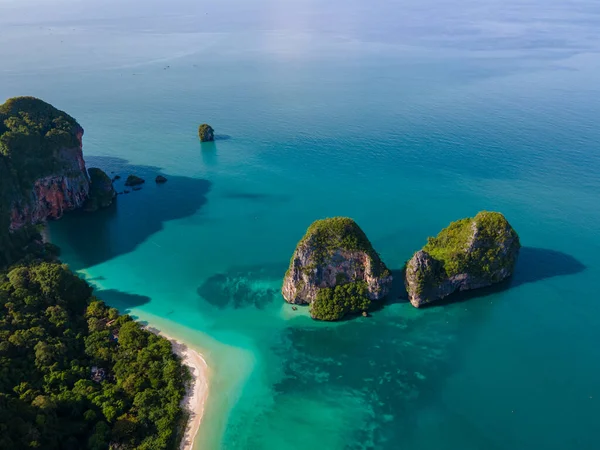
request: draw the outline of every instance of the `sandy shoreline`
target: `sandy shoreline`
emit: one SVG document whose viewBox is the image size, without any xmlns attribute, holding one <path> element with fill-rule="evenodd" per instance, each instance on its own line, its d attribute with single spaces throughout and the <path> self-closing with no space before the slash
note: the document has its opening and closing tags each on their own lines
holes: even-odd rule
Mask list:
<svg viewBox="0 0 600 450">
<path fill-rule="evenodd" d="M 200 353 L 181 342 L 152 327 L 146 327 L 147 330 L 163 337 L 170 341 L 172 345 L 173 352 L 181 358 L 183 363 L 189 367 L 192 378 L 191 382 L 187 389 L 186 394 L 182 402 L 182 407 L 186 409 L 189 414 L 188 422 L 180 446 L 180 450 L 192 450 L 195 438 L 198 432 L 201 423 L 208 394 L 208 367 L 206 362 Z"/>
</svg>

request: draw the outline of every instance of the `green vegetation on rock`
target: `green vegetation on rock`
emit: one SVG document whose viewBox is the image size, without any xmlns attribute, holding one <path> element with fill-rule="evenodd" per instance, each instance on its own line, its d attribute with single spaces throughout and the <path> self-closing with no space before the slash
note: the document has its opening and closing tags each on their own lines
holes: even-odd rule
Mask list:
<svg viewBox="0 0 600 450">
<path fill-rule="evenodd" d="M 321 288 L 318 292 L 315 300 L 311 303 L 310 308 L 311 317 L 315 319 L 326 321 L 334 321 L 342 319 L 345 315 L 360 313 L 369 309 L 371 302 L 367 296 L 368 287 L 365 281 L 359 281 L 335 286 L 334 288 Z"/>
<path fill-rule="evenodd" d="M 482 211 L 473 218 L 463 219 L 452 223 L 434 238 L 428 238 L 428 243 L 409 260 L 405 267 L 405 284 L 410 301 L 416 308 L 448 296 L 455 292 L 481 288 L 497 283 L 512 275 L 520 249 L 520 242 L 517 234 L 501 213 Z"/>
<path fill-rule="evenodd" d="M 6 158 L 6 162 L 9 166 L 14 179 L 22 191 L 28 191 L 36 180 L 61 169 L 57 153 L 60 149 L 78 147 L 79 143 L 77 134 L 84 131 L 72 117 L 41 100 L 33 97 L 19 97 L 7 100 L 0 108 L 0 158 Z"/>
<path fill-rule="evenodd" d="M 355 221 L 346 217 L 334 217 L 313 222 L 295 249 L 283 282 L 282 295 L 287 302 L 297 304 L 311 304 L 311 316 L 316 319 L 329 321 L 338 320 L 346 315 L 367 311 L 372 301 L 383 299 L 388 294 L 392 279 L 391 274 L 376 252 L 365 234 Z"/>
<path fill-rule="evenodd" d="M 57 262 L 36 260 L 20 263 L 9 270 L 0 271 L 0 449 L 30 448 L 61 449 L 71 448 L 97 450 L 115 448 L 176 449 L 179 437 L 178 432 L 185 417 L 180 407 L 189 373 L 172 351 L 168 341 L 144 330 L 127 315 L 122 316 L 95 298 L 89 285 L 62 265 Z"/>
<path fill-rule="evenodd" d="M 439 233 L 435 238 L 430 238 L 423 249 L 442 265 L 431 265 L 431 273 L 423 273 L 423 277 L 451 277 L 461 273 L 471 273 L 483 278 L 489 278 L 492 282 L 496 272 L 503 267 L 512 268 L 515 262 L 515 252 L 507 251 L 506 246 L 520 247 L 518 235 L 501 213 L 482 211 L 473 218 L 468 218 L 453 222 Z"/>
<path fill-rule="evenodd" d="M 307 244 L 313 250 L 314 260 L 317 265 L 321 264 L 327 256 L 340 249 L 348 251 L 361 251 L 365 253 L 370 257 L 374 275 L 384 277 L 389 275 L 389 271 L 383 263 L 364 232 L 356 223 L 353 219 L 345 217 L 334 217 L 315 221 L 309 227 L 306 233 L 297 246 Z"/>
<path fill-rule="evenodd" d="M 210 125 L 206 124 L 201 124 L 199 127 L 198 132 L 199 138 L 201 142 L 215 141 L 214 140 L 214 130 Z"/>
</svg>

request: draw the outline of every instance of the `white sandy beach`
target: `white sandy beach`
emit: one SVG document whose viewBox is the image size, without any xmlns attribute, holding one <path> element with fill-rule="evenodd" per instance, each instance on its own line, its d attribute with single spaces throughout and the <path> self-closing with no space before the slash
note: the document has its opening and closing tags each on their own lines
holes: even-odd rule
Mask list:
<svg viewBox="0 0 600 450">
<path fill-rule="evenodd" d="M 192 378 L 190 385 L 182 402 L 182 406 L 188 411 L 189 417 L 185 432 L 180 445 L 180 450 L 192 450 L 195 438 L 198 432 L 203 417 L 204 409 L 208 395 L 208 367 L 206 362 L 200 353 L 179 341 L 152 327 L 147 327 L 146 329 L 165 338 L 171 342 L 173 350 L 182 360 L 184 364 L 189 367 Z"/>
</svg>

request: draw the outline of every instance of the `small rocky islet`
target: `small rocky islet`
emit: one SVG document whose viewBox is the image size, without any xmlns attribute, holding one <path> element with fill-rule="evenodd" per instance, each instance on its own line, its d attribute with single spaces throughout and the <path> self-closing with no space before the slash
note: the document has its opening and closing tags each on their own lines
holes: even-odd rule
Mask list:
<svg viewBox="0 0 600 450">
<path fill-rule="evenodd" d="M 200 125 L 199 126 L 198 131 L 198 135 L 201 142 L 209 142 L 214 141 L 215 136 L 214 133 L 214 129 L 209 125 L 205 123 Z"/>
<path fill-rule="evenodd" d="M 392 279 L 391 273 L 377 254 L 363 231 L 352 219 L 344 217 L 335 217 L 316 221 L 308 229 L 305 235 L 296 247 L 283 283 L 282 293 L 286 301 L 293 304 L 310 304 L 310 315 L 315 319 L 324 320 L 339 320 L 347 315 L 365 312 L 369 310 L 372 301 L 380 300 L 388 294 Z"/>
<path fill-rule="evenodd" d="M 313 319 L 332 321 L 339 320 L 349 315 L 362 313 L 366 318 L 373 301 L 382 300 L 389 292 L 393 277 L 364 233 L 352 219 L 340 217 L 315 221 L 296 247 L 283 283 L 282 294 L 287 303 L 310 305 L 310 314 Z M 407 262 L 404 272 L 404 281 L 411 304 L 418 308 L 446 297 L 455 292 L 486 287 L 504 280 L 512 275 L 519 253 L 520 245 L 519 236 L 501 213 L 482 211 L 472 218 L 466 218 L 452 223 L 435 237 L 430 237 L 426 245 Z"/>
<path fill-rule="evenodd" d="M 455 292 L 475 289 L 490 286 L 511 276 L 514 270 L 520 249 L 520 237 L 501 213 L 482 211 L 472 218 L 467 218 L 453 222 L 434 238 L 430 237 L 426 245 L 413 256 L 406 266 L 405 277 L 405 284 L 412 306 L 419 307 L 444 298 Z"/>
</svg>

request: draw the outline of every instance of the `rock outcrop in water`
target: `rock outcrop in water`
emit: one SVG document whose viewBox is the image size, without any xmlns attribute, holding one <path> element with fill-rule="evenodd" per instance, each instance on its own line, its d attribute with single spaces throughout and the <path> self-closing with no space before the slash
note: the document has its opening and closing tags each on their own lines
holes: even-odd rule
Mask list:
<svg viewBox="0 0 600 450">
<path fill-rule="evenodd" d="M 310 226 L 295 250 L 283 283 L 282 294 L 287 302 L 295 304 L 311 304 L 311 317 L 323 320 L 338 320 L 348 314 L 357 313 L 368 310 L 372 300 L 382 299 L 389 291 L 392 279 L 390 272 L 375 251 L 365 234 L 351 218 L 337 217 L 316 221 Z"/>
<path fill-rule="evenodd" d="M 134 186 L 138 186 L 145 183 L 145 180 L 135 175 L 129 175 L 126 180 L 125 182 L 125 186 L 130 186 L 128 187 Z"/>
<path fill-rule="evenodd" d="M 103 171 L 98 168 L 90 168 L 88 172 L 90 179 L 90 185 L 89 196 L 86 204 L 85 209 L 89 211 L 95 211 L 102 208 L 105 208 L 111 205 L 116 195 L 111 178 Z"/>
<path fill-rule="evenodd" d="M 482 211 L 473 218 L 467 218 L 452 223 L 434 238 L 430 238 L 424 248 L 416 253 L 406 265 L 405 282 L 410 301 L 416 308 L 443 298 L 457 291 L 464 291 L 488 286 L 501 281 L 512 275 L 520 249 L 519 236 L 501 213 Z"/>
<path fill-rule="evenodd" d="M 200 141 L 205 142 L 214 141 L 214 130 L 210 125 L 206 124 L 200 124 L 198 132 Z"/>
</svg>

